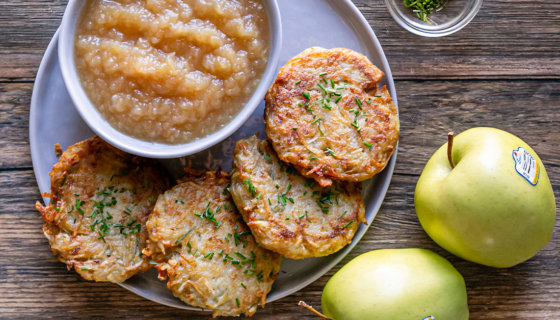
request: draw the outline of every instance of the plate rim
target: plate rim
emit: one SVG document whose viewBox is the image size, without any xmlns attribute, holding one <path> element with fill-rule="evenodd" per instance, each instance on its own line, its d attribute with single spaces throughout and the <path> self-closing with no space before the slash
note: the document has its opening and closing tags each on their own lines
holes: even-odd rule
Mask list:
<svg viewBox="0 0 560 320">
<path fill-rule="evenodd" d="M 334 258 L 319 269 L 310 277 L 291 288 L 275 295 L 267 295 L 267 304 L 299 291 L 323 276 L 347 256 L 361 240 L 375 219 L 385 198 L 391 182 L 398 153 L 398 141 L 396 149 L 385 169 L 378 175 L 373 187 L 380 191 L 376 197 L 382 200 L 377 201 L 369 211 L 373 213 L 365 226 L 361 224 L 354 237 L 352 242 L 336 253 Z M 39 88 L 45 88 L 44 83 L 49 60 L 58 46 L 60 26 L 56 31 L 42 57 L 36 76 L 31 97 L 29 121 L 29 136 L 31 156 L 34 173 L 39 189 L 48 190 L 49 181 L 48 176 L 43 177 L 35 170 L 38 166 L 40 154 L 37 138 L 38 124 L 39 120 L 37 114 L 39 106 Z M 396 91 L 390 67 L 384 52 L 373 30 L 363 15 L 351 0 L 325 0 L 332 7 L 348 10 L 356 20 L 350 21 L 346 17 L 346 21 L 354 30 L 356 25 L 365 30 L 365 34 L 358 35 L 372 43 L 380 58 L 386 82 L 399 115 L 399 111 Z M 139 289 L 124 282 L 117 284 L 131 292 L 146 299 L 160 304 L 179 309 L 195 311 L 208 311 L 187 304 L 176 298 L 181 305 L 177 305 L 154 299 L 145 294 Z M 43 198 L 44 202 L 47 203 L 47 198 Z"/>
</svg>

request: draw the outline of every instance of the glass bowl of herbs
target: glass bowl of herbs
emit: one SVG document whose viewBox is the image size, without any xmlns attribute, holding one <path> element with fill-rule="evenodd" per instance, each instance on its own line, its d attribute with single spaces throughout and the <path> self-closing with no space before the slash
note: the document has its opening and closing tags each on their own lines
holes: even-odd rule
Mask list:
<svg viewBox="0 0 560 320">
<path fill-rule="evenodd" d="M 405 29 L 415 34 L 428 37 L 439 37 L 451 34 L 465 27 L 475 16 L 482 5 L 483 0 L 385 0 L 386 5 L 395 21 Z"/>
</svg>

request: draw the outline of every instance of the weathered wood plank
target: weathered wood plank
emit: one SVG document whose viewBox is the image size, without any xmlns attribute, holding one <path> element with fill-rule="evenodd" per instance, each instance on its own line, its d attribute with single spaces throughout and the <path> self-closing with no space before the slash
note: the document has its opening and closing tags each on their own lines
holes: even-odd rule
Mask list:
<svg viewBox="0 0 560 320">
<path fill-rule="evenodd" d="M 392 19 L 383 1 L 363 0 L 354 0 L 369 22 L 383 46 L 395 78 L 404 79 L 444 78 L 448 79 L 467 78 L 560 78 L 560 57 L 557 52 L 560 45 L 560 3 L 556 1 L 504 0 L 486 1 L 473 21 L 464 29 L 453 35 L 440 38 L 425 38 L 411 34 L 403 29 Z M 20 1 L 0 0 L 0 44 L 0 80 L 22 79 L 32 81 L 44 51 L 60 22 L 66 3 L 62 0 Z"/>
<path fill-rule="evenodd" d="M 458 133 L 469 128 L 477 126 L 494 126 L 518 135 L 534 148 L 547 166 L 560 167 L 560 81 L 396 81 L 401 121 L 401 138 L 399 149 L 397 172 L 404 174 L 419 174 L 431 154 L 446 141 L 446 134 L 450 129 Z M 30 98 L 32 89 L 32 83 L 0 83 L 0 133 L 3 138 L 0 142 L 0 168 L 20 168 L 31 167 L 28 141 L 28 119 Z"/>
<path fill-rule="evenodd" d="M 177 310 L 153 303 L 112 284 L 87 282 L 83 280 L 73 272 L 69 272 L 52 255 L 41 232 L 42 220 L 33 208 L 33 203 L 40 197 L 31 170 L 0 172 L 0 184 L 14 186 L 14 189 L 0 188 L 0 282 L 0 317 L 9 319 L 39 317 L 45 318 L 76 317 L 146 318 L 169 319 L 174 318 L 207 319 L 209 314 Z M 373 249 L 417 247 L 432 249 L 449 259 L 463 275 L 467 284 L 472 319 L 560 319 L 560 274 L 558 270 L 560 259 L 557 253 L 560 249 L 559 235 L 555 234 L 551 242 L 534 258 L 525 263 L 510 269 L 496 269 L 484 267 L 456 258 L 435 245 L 423 231 L 416 218 L 412 199 L 417 176 L 396 174 L 384 203 L 376 219 L 360 243 L 342 263 L 346 263 L 359 254 Z M 298 293 L 267 305 L 256 314 L 255 319 L 289 319 L 295 316 L 299 319 L 316 319 L 296 306 L 301 299 L 316 306 L 320 305 L 320 293 L 327 280 L 343 264 L 339 264 L 335 269 Z M 555 169 L 553 183 L 559 186 L 560 172 Z M 557 221 L 556 228 L 560 227 L 560 221 Z"/>
</svg>

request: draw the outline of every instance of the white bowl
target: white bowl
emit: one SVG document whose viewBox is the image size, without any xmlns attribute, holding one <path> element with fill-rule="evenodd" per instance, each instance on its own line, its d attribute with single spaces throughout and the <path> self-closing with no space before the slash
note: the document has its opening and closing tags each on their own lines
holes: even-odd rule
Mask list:
<svg viewBox="0 0 560 320">
<path fill-rule="evenodd" d="M 91 129 L 109 143 L 122 150 L 137 155 L 154 158 L 174 158 L 192 154 L 208 148 L 224 140 L 242 126 L 259 105 L 276 75 L 282 40 L 282 31 L 279 8 L 275 0 L 262 0 L 268 17 L 270 34 L 269 46 L 270 51 L 266 68 L 258 85 L 252 96 L 235 117 L 222 128 L 209 135 L 187 143 L 173 145 L 147 141 L 135 138 L 125 134 L 112 127 L 103 117 L 87 96 L 81 85 L 75 64 L 74 55 L 74 45 L 76 26 L 86 0 L 70 0 L 64 14 L 60 30 L 60 36 L 58 48 L 60 64 L 64 81 L 71 98 L 78 112 Z"/>
</svg>

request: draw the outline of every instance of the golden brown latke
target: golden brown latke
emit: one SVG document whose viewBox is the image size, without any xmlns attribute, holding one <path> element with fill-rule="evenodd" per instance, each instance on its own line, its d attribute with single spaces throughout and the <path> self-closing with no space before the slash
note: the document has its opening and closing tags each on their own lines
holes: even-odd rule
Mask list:
<svg viewBox="0 0 560 320">
<path fill-rule="evenodd" d="M 266 133 L 281 160 L 293 164 L 299 172 L 318 181 L 323 186 L 328 186 L 335 180 L 360 181 L 368 179 L 383 170 L 395 150 L 399 135 L 399 122 L 395 105 L 385 87 L 377 88 L 383 73 L 364 56 L 349 49 L 337 48 L 328 50 L 316 47 L 307 49 L 288 61 L 281 69 L 273 85 L 269 88 L 265 97 L 266 104 L 265 113 Z"/>
<path fill-rule="evenodd" d="M 279 161 L 269 144 L 255 136 L 237 142 L 234 152 L 231 193 L 238 208 L 259 244 L 288 258 L 297 259 L 324 256 L 338 251 L 351 241 L 361 221 L 366 223 L 363 202 L 360 192 L 360 184 L 349 182 L 335 182 L 329 187 L 320 187 L 314 180 L 304 178 L 291 167 Z"/>
<path fill-rule="evenodd" d="M 178 185 L 160 196 L 147 223 L 149 234 L 149 247 L 143 252 L 156 262 L 162 280 L 169 276 L 167 285 L 174 295 L 190 305 L 213 310 L 213 316 L 238 316 L 243 313 L 247 316 L 254 314 L 259 303 L 263 306 L 280 269 L 281 256 L 259 247 L 235 207 L 228 192 L 229 180 L 228 174 L 209 171 L 198 177 L 191 173 Z"/>
<path fill-rule="evenodd" d="M 68 269 L 73 267 L 84 279 L 99 281 L 122 282 L 137 273 L 150 268 L 147 258 L 141 254 L 147 238 L 145 223 L 160 193 L 168 187 L 168 180 L 154 161 L 130 155 L 114 148 L 97 136 L 70 146 L 62 155 L 49 173 L 51 182 L 51 201 L 46 207 L 37 202 L 36 207 L 41 214 L 45 223 L 43 231 L 50 244 L 52 251 L 60 261 L 66 263 Z"/>
</svg>

